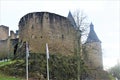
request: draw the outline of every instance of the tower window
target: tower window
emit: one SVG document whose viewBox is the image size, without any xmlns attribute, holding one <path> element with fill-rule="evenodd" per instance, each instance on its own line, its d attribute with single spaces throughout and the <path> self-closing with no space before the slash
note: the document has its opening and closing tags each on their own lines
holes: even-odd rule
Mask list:
<svg viewBox="0 0 120 80">
<path fill-rule="evenodd" d="M 39 38 L 44 38 L 42 36 Z"/>
<path fill-rule="evenodd" d="M 34 26 L 32 25 L 31 29 L 34 29 Z"/>
<path fill-rule="evenodd" d="M 62 41 L 64 39 L 64 35 L 62 33 Z"/>
<path fill-rule="evenodd" d="M 31 38 L 34 39 L 35 37 L 35 35 L 32 35 Z"/>
</svg>

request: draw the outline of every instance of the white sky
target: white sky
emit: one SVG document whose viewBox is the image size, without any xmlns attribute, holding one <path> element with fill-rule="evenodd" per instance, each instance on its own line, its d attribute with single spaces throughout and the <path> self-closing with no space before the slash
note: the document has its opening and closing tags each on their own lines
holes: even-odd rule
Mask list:
<svg viewBox="0 0 120 80">
<path fill-rule="evenodd" d="M 83 10 L 84 12 L 87 16 L 89 21 L 93 23 L 94 25 L 95 32 L 96 32 L 99 38 L 102 42 L 103 58 L 104 69 L 110 68 L 116 64 L 117 64 L 118 59 L 120 61 L 120 40 L 120 5 L 120 1 L 118 0 L 95 0 L 89 0 L 91 1 L 85 0 L 78 1 L 76 0 L 57 0 L 59 1 L 51 0 L 50 1 L 44 0 L 19 0 L 21 1 L 15 0 L 0 0 L 0 25 L 4 25 L 9 26 L 10 30 L 14 30 L 14 31 L 18 29 L 18 23 L 21 17 L 28 13 L 32 12 L 36 12 L 45 11 L 54 13 L 62 15 L 67 17 L 69 10 L 72 12 L 73 12 L 77 9 Z"/>
</svg>

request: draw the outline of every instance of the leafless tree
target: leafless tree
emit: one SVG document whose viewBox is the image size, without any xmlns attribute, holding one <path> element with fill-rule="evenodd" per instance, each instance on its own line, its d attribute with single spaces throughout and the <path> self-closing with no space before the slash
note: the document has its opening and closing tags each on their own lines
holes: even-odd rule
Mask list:
<svg viewBox="0 0 120 80">
<path fill-rule="evenodd" d="M 90 22 L 88 21 L 88 17 L 87 16 L 83 11 L 77 10 L 73 12 L 73 16 L 78 30 L 79 29 L 81 32 L 81 42 L 84 43 L 88 35 L 89 26 Z"/>
<path fill-rule="evenodd" d="M 76 10 L 73 14 L 76 25 L 76 34 L 77 34 L 76 38 L 77 42 L 76 40 L 77 44 L 76 47 L 77 45 L 77 60 L 78 68 L 77 66 L 78 73 L 77 78 L 78 80 L 82 80 L 81 77 L 82 72 L 81 71 L 83 70 L 80 70 L 82 65 L 81 62 L 83 58 L 82 55 L 82 42 L 85 42 L 86 37 L 88 32 L 87 29 L 88 28 L 87 17 L 83 12 L 83 11 Z"/>
</svg>

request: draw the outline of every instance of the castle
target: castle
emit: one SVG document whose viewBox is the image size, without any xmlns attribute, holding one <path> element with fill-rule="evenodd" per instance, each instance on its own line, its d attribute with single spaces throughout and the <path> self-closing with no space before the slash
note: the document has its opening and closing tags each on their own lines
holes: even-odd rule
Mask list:
<svg viewBox="0 0 120 80">
<path fill-rule="evenodd" d="M 76 25 L 73 17 L 72 16 L 71 12 L 69 12 L 68 17 L 64 17 L 53 13 L 45 12 L 32 12 L 34 13 L 29 13 L 22 17 L 19 22 L 19 31 L 15 31 L 17 32 L 15 33 L 12 31 L 10 31 L 10 37 L 9 34 L 9 28 L 5 26 L 1 25 L 0 28 L 0 56 L 5 55 L 2 57 L 6 58 L 10 55 L 12 54 L 12 55 L 16 53 L 20 48 L 22 44 L 26 41 L 29 43 L 30 52 L 33 53 L 45 53 L 45 44 L 47 43 L 49 44 L 49 48 L 50 54 L 59 54 L 68 55 L 72 55 L 75 53 L 76 43 Z M 87 64 L 87 65 L 91 66 L 91 69 L 98 69 L 102 70 L 103 69 L 102 54 L 101 46 L 101 42 L 97 36 L 94 30 L 94 26 L 91 22 L 90 27 L 90 31 L 87 39 L 85 43 L 83 45 L 82 43 L 83 49 L 83 53 L 84 59 Z M 87 55 L 87 56 L 84 55 L 88 54 Z M 3 58 L 1 57 L 0 57 L 1 59 Z M 87 54 L 84 54 L 85 53 Z"/>
</svg>

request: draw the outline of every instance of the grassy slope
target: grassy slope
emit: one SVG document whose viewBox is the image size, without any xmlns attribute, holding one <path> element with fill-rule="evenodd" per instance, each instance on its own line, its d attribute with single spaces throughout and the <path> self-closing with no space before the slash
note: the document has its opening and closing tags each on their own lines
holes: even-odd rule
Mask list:
<svg viewBox="0 0 120 80">
<path fill-rule="evenodd" d="M 8 60 L 10 61 L 0 62 L 0 67 L 3 66 L 11 64 L 15 62 L 16 61 L 12 61 Z"/>
<path fill-rule="evenodd" d="M 20 78 L 16 78 L 12 76 L 9 76 L 0 72 L 0 80 L 24 80 Z M 0 67 L 3 66 L 11 64 L 15 62 L 16 61 L 6 61 L 4 62 L 0 62 Z"/>
<path fill-rule="evenodd" d="M 0 80 L 21 80 L 23 79 L 12 77 L 13 76 L 8 76 L 1 73 L 0 74 Z"/>
<path fill-rule="evenodd" d="M 77 63 L 75 55 L 74 57 L 59 56 L 57 55 L 52 55 L 50 56 L 49 65 L 50 77 L 51 79 L 54 78 L 52 79 L 56 78 L 58 80 L 74 80 L 78 77 L 76 75 L 77 73 L 77 67 L 76 69 L 77 65 L 76 65 Z M 32 78 L 39 78 L 37 77 L 42 78 L 40 77 L 42 73 L 42 77 L 43 75 L 45 79 L 46 77 L 46 56 L 42 54 L 33 54 L 35 55 L 31 55 L 33 56 L 29 58 L 32 60 L 29 60 L 29 65 L 30 67 L 29 74 L 31 77 Z M 10 60 L 7 62 L 0 62 L 0 67 L 2 67 L 1 70 L 2 70 L 6 73 L 8 72 L 9 74 L 14 75 L 14 72 L 15 74 L 16 72 L 16 76 L 24 76 L 21 74 L 25 74 L 25 69 L 24 71 L 25 65 L 24 60 L 18 60 L 10 61 Z M 0 80 L 23 80 L 21 79 L 14 78 L 14 76 L 13 77 L 2 75 L 0 73 Z M 88 71 L 87 70 L 87 68 L 83 66 L 82 68 L 81 66 L 82 72 Z M 108 80 L 114 80 L 113 78 L 109 76 L 111 78 Z M 16 68 L 17 66 L 17 72 L 15 71 L 15 72 L 13 71 L 16 70 Z M 103 76 L 107 76 L 109 75 L 105 75 Z M 12 68 L 11 66 L 12 64 Z M 91 75 L 90 76 L 91 78 Z"/>
</svg>

